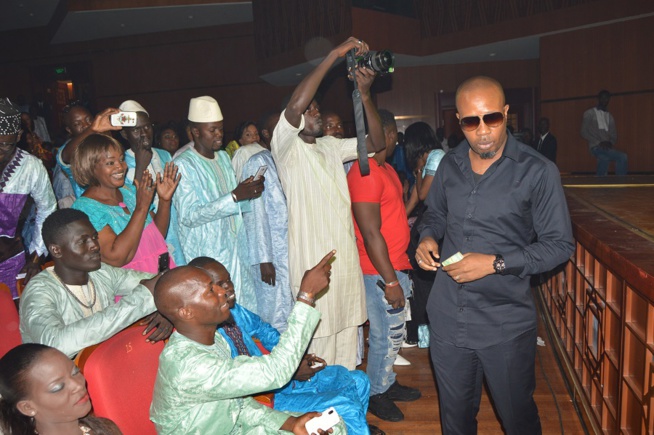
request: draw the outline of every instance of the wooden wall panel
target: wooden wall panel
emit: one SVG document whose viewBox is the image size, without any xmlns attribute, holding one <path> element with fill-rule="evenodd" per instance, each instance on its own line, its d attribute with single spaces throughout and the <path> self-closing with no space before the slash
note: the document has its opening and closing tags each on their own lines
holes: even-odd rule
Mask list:
<svg viewBox="0 0 654 435">
<path fill-rule="evenodd" d="M 649 55 L 654 41 L 654 16 L 646 18 L 542 37 L 540 45 L 541 71 L 542 82 L 541 93 L 543 100 L 595 95 L 603 87 L 614 93 L 640 91 L 647 89 L 654 89 L 654 57 Z"/>
<path fill-rule="evenodd" d="M 31 92 L 29 83 L 30 81 L 29 70 L 26 65 L 11 64 L 0 65 L 0 97 L 9 97 L 13 101 L 18 95 L 22 94 L 31 102 Z"/>
<path fill-rule="evenodd" d="M 629 157 L 629 172 L 654 172 L 654 136 L 650 127 L 654 118 L 654 93 L 641 94 L 617 95 L 612 97 L 609 108 L 615 119 L 618 136 L 617 148 L 627 153 Z M 590 154 L 587 143 L 580 135 L 580 129 L 583 112 L 597 103 L 597 99 L 593 97 L 579 100 L 545 103 L 541 105 L 542 115 L 550 118 L 551 131 L 557 138 L 558 143 L 557 164 L 561 172 L 569 173 L 574 172 L 594 172 L 596 167 L 596 159 Z M 609 171 L 614 170 L 613 165 Z"/>
<path fill-rule="evenodd" d="M 571 32 L 541 38 L 540 66 L 541 86 L 541 114 L 550 118 L 552 131 L 559 141 L 558 166 L 562 172 L 594 172 L 597 160 L 590 155 L 587 144 L 579 134 L 583 112 L 597 103 L 596 95 L 600 89 L 607 89 L 613 93 L 609 108 L 615 119 L 618 132 L 618 142 L 616 147 L 630 155 L 629 172 L 654 172 L 654 131 L 649 127 L 654 119 L 654 58 L 648 55 L 654 38 L 654 16 L 641 19 Z"/>
<path fill-rule="evenodd" d="M 539 65 L 538 60 L 526 60 L 522 61 L 487 62 L 451 65 L 441 65 L 404 68 L 397 68 L 392 77 L 392 88 L 388 91 L 379 94 L 377 98 L 378 105 L 391 111 L 397 116 L 406 116 L 415 115 L 424 117 L 398 121 L 398 127 L 401 132 L 410 124 L 419 120 L 423 120 L 435 128 L 436 118 L 436 95 L 443 91 L 444 93 L 455 92 L 459 84 L 467 78 L 477 75 L 487 75 L 500 81 L 505 88 L 533 88 L 539 86 Z"/>
</svg>

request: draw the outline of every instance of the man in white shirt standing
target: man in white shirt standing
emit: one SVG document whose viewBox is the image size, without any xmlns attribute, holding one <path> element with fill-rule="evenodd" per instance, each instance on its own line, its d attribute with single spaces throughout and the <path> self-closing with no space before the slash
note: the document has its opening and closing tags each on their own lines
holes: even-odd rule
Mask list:
<svg viewBox="0 0 654 435">
<path fill-rule="evenodd" d="M 351 37 L 330 52 L 318 66 L 304 78 L 294 91 L 273 133 L 271 149 L 287 199 L 289 226 L 289 261 L 292 293 L 297 294 L 307 264 L 314 264 L 330 249 L 338 250 L 333 262 L 330 290 L 316 300 L 316 308 L 323 314 L 308 352 L 320 355 L 330 365 L 339 364 L 352 371 L 356 366 L 357 344 L 357 328 L 366 320 L 365 291 L 354 234 L 349 191 L 342 164 L 357 158 L 357 138 L 339 139 L 323 135 L 323 125 L 318 103 L 313 99 L 318 87 L 333 64 L 354 48 L 360 56 L 369 50 L 363 41 Z M 367 68 L 357 68 L 356 75 L 369 130 L 366 142 L 368 152 L 376 152 L 386 147 L 380 119 L 370 95 L 370 90 L 375 74 Z"/>
<path fill-rule="evenodd" d="M 607 109 L 611 96 L 610 92 L 606 90 L 601 90 L 598 95 L 598 105 L 584 112 L 581 130 L 581 135 L 588 143 L 591 154 L 598 159 L 596 176 L 606 176 L 608 173 L 608 166 L 611 161 L 615 161 L 616 167 L 616 175 L 626 175 L 628 159 L 626 153 L 619 151 L 613 147 L 617 141 L 617 132 L 614 119 Z"/>
</svg>

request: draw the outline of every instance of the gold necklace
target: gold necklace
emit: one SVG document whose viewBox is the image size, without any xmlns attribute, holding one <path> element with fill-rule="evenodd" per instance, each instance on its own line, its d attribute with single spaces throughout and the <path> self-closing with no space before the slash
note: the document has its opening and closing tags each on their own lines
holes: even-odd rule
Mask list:
<svg viewBox="0 0 654 435">
<path fill-rule="evenodd" d="M 88 285 L 91 291 L 92 296 L 92 300 L 89 305 L 85 304 L 68 286 L 58 275 L 53 268 L 52 273 L 63 286 L 68 293 L 80 304 L 87 309 L 92 310 L 96 302 L 97 298 L 97 293 L 93 282 L 90 275 L 88 275 Z"/>
</svg>

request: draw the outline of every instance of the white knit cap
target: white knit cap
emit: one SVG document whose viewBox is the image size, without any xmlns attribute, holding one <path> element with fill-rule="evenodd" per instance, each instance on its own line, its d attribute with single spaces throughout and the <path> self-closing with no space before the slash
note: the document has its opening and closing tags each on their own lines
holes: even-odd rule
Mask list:
<svg viewBox="0 0 654 435">
<path fill-rule="evenodd" d="M 208 95 L 190 99 L 188 120 L 194 122 L 203 123 L 223 121 L 223 116 L 221 110 L 216 100 Z"/>
<path fill-rule="evenodd" d="M 127 100 L 123 102 L 122 102 L 119 107 L 118 107 L 120 111 L 127 112 L 143 112 L 149 116 L 149 113 L 145 110 L 143 106 L 136 101 L 134 100 Z"/>
</svg>

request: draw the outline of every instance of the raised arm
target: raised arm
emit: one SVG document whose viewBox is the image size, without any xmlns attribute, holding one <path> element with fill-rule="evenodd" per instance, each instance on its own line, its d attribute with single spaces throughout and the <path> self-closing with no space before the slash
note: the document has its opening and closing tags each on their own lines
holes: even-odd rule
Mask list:
<svg viewBox="0 0 654 435">
<path fill-rule="evenodd" d="M 123 127 L 111 125 L 110 116 L 115 113 L 119 113 L 119 110 L 115 108 L 108 108 L 96 115 L 90 127 L 79 135 L 72 138 L 63 149 L 61 155 L 61 160 L 66 164 L 70 164 L 72 160 L 75 151 L 80 143 L 87 137 L 92 134 L 103 133 L 113 130 L 121 130 Z"/>
<path fill-rule="evenodd" d="M 135 180 L 136 192 L 136 204 L 128 224 L 120 234 L 116 234 L 108 225 L 99 231 L 98 234 L 103 262 L 116 267 L 121 267 L 129 263 L 134 257 L 138 248 L 154 193 L 154 189 L 152 177 L 147 171 L 143 173 L 140 183 Z"/>
<path fill-rule="evenodd" d="M 383 150 L 386 146 L 384 134 L 380 118 L 375 105 L 371 98 L 370 89 L 376 75 L 373 71 L 367 68 L 358 68 L 355 72 L 368 125 L 368 135 L 366 139 L 367 152 L 374 153 Z"/>
<path fill-rule="evenodd" d="M 334 49 L 323 59 L 319 65 L 304 78 L 296 88 L 291 96 L 285 112 L 285 117 L 292 126 L 299 127 L 302 115 L 313 99 L 320 84 L 329 70 L 338 59 L 342 57 L 352 49 L 357 49 L 357 55 L 364 55 L 368 50 L 368 46 L 362 41 L 353 37 L 351 37 Z"/>
<path fill-rule="evenodd" d="M 156 174 L 156 189 L 159 199 L 159 205 L 156 213 L 154 219 L 155 224 L 165 239 L 169 228 L 171 203 L 172 197 L 179 183 L 181 174 L 178 174 L 178 167 L 172 162 L 165 163 L 164 174 Z"/>
</svg>

